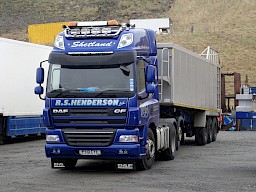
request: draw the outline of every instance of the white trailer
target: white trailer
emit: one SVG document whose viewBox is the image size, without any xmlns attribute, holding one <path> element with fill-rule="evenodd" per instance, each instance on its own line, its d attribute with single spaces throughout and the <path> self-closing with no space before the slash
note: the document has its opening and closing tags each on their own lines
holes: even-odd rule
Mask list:
<svg viewBox="0 0 256 192">
<path fill-rule="evenodd" d="M 139 28 L 150 29 L 154 30 L 156 34 L 164 34 L 169 33 L 171 32 L 170 23 L 170 19 L 168 18 L 157 18 L 153 19 L 131 19 L 130 22 L 131 25 L 135 25 L 135 28 Z"/>
<path fill-rule="evenodd" d="M 44 132 L 41 115 L 43 111 L 44 102 L 37 99 L 39 98 L 34 94 L 35 80 L 35 73 L 38 63 L 43 60 L 47 60 L 52 47 L 40 45 L 25 42 L 1 38 L 0 38 L 0 50 L 1 54 L 0 71 L 0 80 L 1 84 L 0 95 L 0 139 L 3 137 L 32 134 Z"/>
<path fill-rule="evenodd" d="M 181 122 L 185 122 L 188 120 L 180 120 L 176 119 L 179 127 L 183 133 L 183 138 L 185 133 L 189 137 L 196 136 L 197 143 L 200 145 L 205 144 L 208 142 L 215 141 L 217 133 L 217 118 L 220 113 L 220 100 L 221 96 L 220 81 L 220 67 L 218 53 L 209 47 L 200 55 L 172 43 L 160 43 L 157 45 L 158 49 L 158 61 L 159 75 L 158 73 L 159 81 L 159 92 L 161 111 L 163 116 L 166 110 L 163 110 L 166 108 L 169 113 L 173 113 L 177 117 L 185 118 L 181 114 L 189 114 L 191 123 L 185 123 L 191 127 L 187 127 Z M 205 138 L 199 137 L 203 134 Z M 178 111 L 179 115 L 175 112 Z"/>
</svg>

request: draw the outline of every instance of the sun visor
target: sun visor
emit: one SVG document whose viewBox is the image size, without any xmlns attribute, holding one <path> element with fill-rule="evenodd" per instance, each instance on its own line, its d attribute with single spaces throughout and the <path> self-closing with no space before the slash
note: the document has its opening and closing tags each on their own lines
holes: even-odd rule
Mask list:
<svg viewBox="0 0 256 192">
<path fill-rule="evenodd" d="M 132 51 L 128 52 L 115 52 L 111 54 L 107 54 L 87 55 L 69 55 L 57 52 L 52 52 L 49 57 L 49 63 L 65 65 L 71 66 L 74 65 L 74 66 L 79 65 L 86 65 L 91 66 L 100 65 L 98 66 L 107 65 L 114 65 L 129 64 L 133 62 L 136 58 L 136 53 L 135 51 Z"/>
</svg>

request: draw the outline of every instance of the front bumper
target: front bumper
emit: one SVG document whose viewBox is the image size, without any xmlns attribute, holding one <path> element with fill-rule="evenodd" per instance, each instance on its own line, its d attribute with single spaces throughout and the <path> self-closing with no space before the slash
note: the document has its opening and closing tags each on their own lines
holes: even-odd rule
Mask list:
<svg viewBox="0 0 256 192">
<path fill-rule="evenodd" d="M 87 159 L 132 159 L 132 160 L 136 159 L 140 159 L 145 156 L 145 154 L 141 152 L 143 148 L 138 144 L 128 144 L 122 145 L 118 144 L 114 144 L 110 146 L 106 147 L 81 147 L 69 146 L 66 144 L 46 144 L 45 147 L 46 156 L 49 158 L 66 158 Z M 81 155 L 79 154 L 79 150 L 100 150 L 102 154 L 98 155 Z"/>
</svg>

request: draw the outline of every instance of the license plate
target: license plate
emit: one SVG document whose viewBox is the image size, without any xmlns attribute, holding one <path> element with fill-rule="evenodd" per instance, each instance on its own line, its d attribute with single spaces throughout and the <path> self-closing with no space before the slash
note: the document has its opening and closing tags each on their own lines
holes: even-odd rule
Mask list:
<svg viewBox="0 0 256 192">
<path fill-rule="evenodd" d="M 79 150 L 79 154 L 82 155 L 87 155 L 94 156 L 101 155 L 101 151 L 99 150 Z"/>
<path fill-rule="evenodd" d="M 117 169 L 121 169 L 132 170 L 134 169 L 134 164 L 129 163 L 127 164 L 128 163 L 122 164 L 118 163 L 117 165 Z"/>
</svg>

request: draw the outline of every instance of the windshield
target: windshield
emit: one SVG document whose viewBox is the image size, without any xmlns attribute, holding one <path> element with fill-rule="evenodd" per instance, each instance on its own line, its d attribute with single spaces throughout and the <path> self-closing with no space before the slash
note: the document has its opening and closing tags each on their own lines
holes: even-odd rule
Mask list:
<svg viewBox="0 0 256 192">
<path fill-rule="evenodd" d="M 47 88 L 47 97 L 131 97 L 134 93 L 134 74 L 133 63 L 129 64 L 123 65 L 122 64 L 101 66 L 77 65 L 73 66 L 69 65 L 50 64 L 48 77 Z"/>
</svg>

